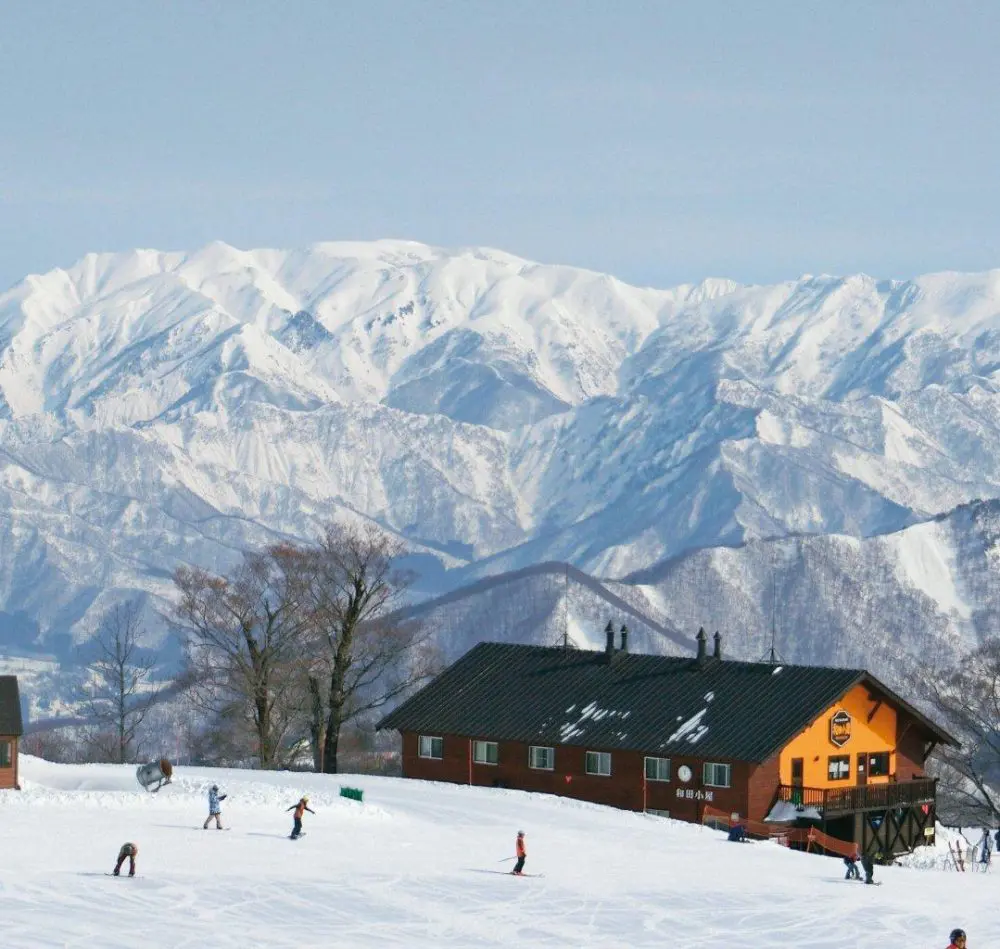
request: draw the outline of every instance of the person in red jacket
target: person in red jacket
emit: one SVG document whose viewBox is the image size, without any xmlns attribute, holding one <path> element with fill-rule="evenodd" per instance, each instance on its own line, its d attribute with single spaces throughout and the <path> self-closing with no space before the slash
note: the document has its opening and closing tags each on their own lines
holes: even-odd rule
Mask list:
<svg viewBox="0 0 1000 949">
<path fill-rule="evenodd" d="M 519 830 L 517 834 L 516 843 L 516 848 L 517 862 L 512 872 L 513 874 L 520 875 L 522 874 L 526 858 L 525 834 L 523 830 Z"/>
<path fill-rule="evenodd" d="M 950 933 L 950 943 L 947 949 L 966 949 L 966 941 L 967 937 L 963 929 L 957 928 Z"/>
</svg>

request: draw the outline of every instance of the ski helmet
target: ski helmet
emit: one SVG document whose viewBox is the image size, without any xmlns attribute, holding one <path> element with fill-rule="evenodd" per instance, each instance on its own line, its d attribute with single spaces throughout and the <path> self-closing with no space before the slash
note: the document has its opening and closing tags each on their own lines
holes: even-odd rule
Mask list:
<svg viewBox="0 0 1000 949">
<path fill-rule="evenodd" d="M 525 834 L 526 833 L 522 830 L 518 830 L 518 836 L 524 836 Z"/>
<path fill-rule="evenodd" d="M 212 791 L 218 791 L 218 786 L 215 784 L 213 784 L 211 788 Z"/>
<path fill-rule="evenodd" d="M 955 928 L 951 933 L 949 937 L 952 943 L 961 938 L 967 938 L 965 931 L 959 928 Z"/>
</svg>

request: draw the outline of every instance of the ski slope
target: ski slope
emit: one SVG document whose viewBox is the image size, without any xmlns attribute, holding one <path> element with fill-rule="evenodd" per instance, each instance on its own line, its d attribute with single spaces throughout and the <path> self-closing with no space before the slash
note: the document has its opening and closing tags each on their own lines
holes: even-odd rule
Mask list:
<svg viewBox="0 0 1000 949">
<path fill-rule="evenodd" d="M 770 843 L 737 846 L 710 829 L 546 796 L 382 778 L 177 767 L 173 784 L 150 796 L 137 788 L 133 768 L 108 765 L 68 766 L 22 757 L 23 792 L 0 792 L 0 941 L 6 949 L 69 947 L 112 949 L 234 949 L 304 947 L 643 947 L 685 945 L 739 949 L 782 947 L 913 949 L 943 946 L 952 926 L 964 926 L 974 949 L 1000 945 L 1000 923 L 995 912 L 1000 876 L 877 867 L 878 888 L 845 882 L 840 861 L 787 851 Z M 137 878 L 109 877 L 120 845 L 129 839 L 140 846 Z M 508 874 L 517 829 L 527 831 L 528 871 L 544 876 L 519 879 Z M 207 788 L 215 781 L 224 793 L 223 831 L 201 829 L 207 813 Z M 290 842 L 288 808 L 305 792 L 316 815 L 305 814 L 306 838 Z M 364 789 L 364 804 L 338 797 L 341 783 Z"/>
</svg>

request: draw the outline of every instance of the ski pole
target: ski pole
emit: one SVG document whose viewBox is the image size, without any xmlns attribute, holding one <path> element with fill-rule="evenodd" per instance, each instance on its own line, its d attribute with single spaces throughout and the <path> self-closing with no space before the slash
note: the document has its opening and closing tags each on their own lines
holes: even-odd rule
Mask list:
<svg viewBox="0 0 1000 949">
<path fill-rule="evenodd" d="M 514 856 L 509 856 L 511 857 L 506 857 L 496 862 L 506 862 L 511 860 L 515 860 L 518 859 Z"/>
</svg>

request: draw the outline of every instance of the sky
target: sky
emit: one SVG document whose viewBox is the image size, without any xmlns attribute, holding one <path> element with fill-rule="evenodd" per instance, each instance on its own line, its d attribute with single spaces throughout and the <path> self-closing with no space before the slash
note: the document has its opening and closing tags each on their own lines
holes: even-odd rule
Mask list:
<svg viewBox="0 0 1000 949">
<path fill-rule="evenodd" d="M 1000 65 L 993 44 L 1000 31 L 1000 4 L 778 1 L 738 3 L 434 0 L 356 3 L 177 0 L 169 4 L 0 0 L 0 288 L 96 251 L 196 248 L 218 238 L 240 247 L 299 246 L 320 240 L 405 238 L 446 246 L 488 245 L 547 263 L 566 263 L 608 272 L 633 283 L 663 287 L 713 276 L 765 283 L 811 273 L 853 273 L 902 278 L 934 270 L 1000 267 Z"/>
</svg>

